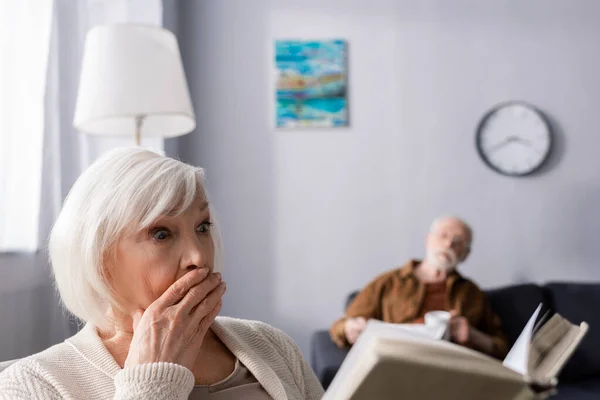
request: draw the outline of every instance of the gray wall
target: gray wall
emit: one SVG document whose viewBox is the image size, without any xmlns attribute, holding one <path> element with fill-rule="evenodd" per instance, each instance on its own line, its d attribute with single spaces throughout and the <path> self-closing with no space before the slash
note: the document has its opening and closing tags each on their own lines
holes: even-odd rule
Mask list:
<svg viewBox="0 0 600 400">
<path fill-rule="evenodd" d="M 61 341 L 71 333 L 76 327 L 75 323 L 69 325 L 68 318 L 59 306 L 59 300 L 50 278 L 50 269 L 47 264 L 47 257 L 44 251 L 33 255 L 5 254 L 0 254 L 0 361 L 23 357 L 41 351 L 50 346 Z"/>
<path fill-rule="evenodd" d="M 461 214 L 475 229 L 474 251 L 462 270 L 485 287 L 526 281 L 599 280 L 597 243 L 600 232 L 598 207 L 600 200 L 598 109 L 600 102 L 600 25 L 596 24 L 600 9 L 598 0 L 497 0 L 493 1 L 443 0 L 307 0 L 300 2 L 257 0 L 180 1 L 179 8 L 172 7 L 171 23 L 176 24 L 198 120 L 198 130 L 178 140 L 180 158 L 207 168 L 213 199 L 219 210 L 225 238 L 228 289 L 223 314 L 265 320 L 290 333 L 307 353 L 310 331 L 328 326 L 340 313 L 344 296 L 378 274 L 421 254 L 428 223 L 438 214 Z M 350 74 L 351 128 L 335 130 L 274 131 L 273 126 L 273 93 L 272 47 L 274 38 L 345 38 L 350 42 L 349 67 Z M 475 154 L 474 129 L 480 117 L 494 104 L 511 99 L 527 100 L 549 114 L 557 131 L 556 150 L 543 172 L 526 180 L 506 178 L 489 171 Z"/>
</svg>

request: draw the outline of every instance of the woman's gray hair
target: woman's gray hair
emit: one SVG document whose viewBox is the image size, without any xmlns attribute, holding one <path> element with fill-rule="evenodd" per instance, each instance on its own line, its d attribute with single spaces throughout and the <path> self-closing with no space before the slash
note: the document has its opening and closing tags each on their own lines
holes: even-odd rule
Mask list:
<svg viewBox="0 0 600 400">
<path fill-rule="evenodd" d="M 81 174 L 71 189 L 51 232 L 49 243 L 49 254 L 55 280 L 63 305 L 74 315 L 83 321 L 92 323 L 98 326 L 107 326 L 110 322 L 105 315 L 110 307 L 120 307 L 106 279 L 106 268 L 111 259 L 117 242 L 124 233 L 140 231 L 148 227 L 158 218 L 165 215 L 176 215 L 185 211 L 200 194 L 208 200 L 204 170 L 142 148 L 119 148 L 106 153 Z M 219 228 L 213 209 L 209 201 L 209 209 L 212 223 L 211 230 L 215 250 L 214 263 L 215 271 L 222 271 L 222 249 Z"/>
</svg>

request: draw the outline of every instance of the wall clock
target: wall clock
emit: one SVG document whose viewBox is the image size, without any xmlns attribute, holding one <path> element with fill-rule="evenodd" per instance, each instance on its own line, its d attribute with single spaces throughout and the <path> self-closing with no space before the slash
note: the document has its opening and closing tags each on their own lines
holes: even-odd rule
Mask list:
<svg viewBox="0 0 600 400">
<path fill-rule="evenodd" d="M 507 176 L 526 176 L 534 173 L 546 162 L 551 152 L 553 141 L 553 133 L 547 117 L 539 110 L 533 106 L 524 102 L 512 101 L 498 105 L 485 114 L 478 125 L 476 133 L 476 144 L 478 152 L 485 164 L 495 171 Z"/>
</svg>

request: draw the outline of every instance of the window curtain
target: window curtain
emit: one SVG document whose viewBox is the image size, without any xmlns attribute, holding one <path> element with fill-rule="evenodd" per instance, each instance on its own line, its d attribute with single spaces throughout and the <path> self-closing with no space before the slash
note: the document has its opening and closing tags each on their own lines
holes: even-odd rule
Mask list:
<svg viewBox="0 0 600 400">
<path fill-rule="evenodd" d="M 73 334 L 78 328 L 77 323 L 61 310 L 53 284 L 45 248 L 48 235 L 68 191 L 81 172 L 102 153 L 115 147 L 134 145 L 134 139 L 110 139 L 79 134 L 72 126 L 85 35 L 94 25 L 110 23 L 133 23 L 162 25 L 162 1 L 155 0 L 53 0 L 10 0 L 0 2 L 0 102 L 0 244 L 0 336 L 0 361 L 22 357 L 42 350 Z M 142 146 L 163 151 L 163 140 L 143 140 Z M 8 70 L 20 75 L 18 79 L 5 79 Z M 8 47 L 16 55 L 8 61 L 5 54 Z M 26 106 L 22 111 L 14 112 L 18 103 Z M 45 51 L 39 48 L 46 37 Z M 8 254 L 7 250 L 24 252 Z M 39 53 L 33 62 L 33 52 Z"/>
<path fill-rule="evenodd" d="M 77 132 L 73 126 L 73 118 L 77 96 L 80 70 L 86 34 L 94 25 L 118 23 L 129 23 L 162 26 L 162 2 L 158 0 L 79 0 L 75 2 L 67 0 L 55 0 L 57 6 L 53 28 L 53 48 L 50 56 L 47 107 L 46 114 L 48 118 L 44 146 L 43 202 L 46 211 L 41 215 L 40 230 L 45 241 L 51 227 L 70 188 L 77 178 L 98 156 L 111 149 L 118 147 L 135 145 L 134 138 L 117 138 L 92 136 Z M 142 138 L 142 146 L 163 152 L 164 143 L 162 139 Z"/>
<path fill-rule="evenodd" d="M 0 252 L 25 251 L 35 251 L 38 247 L 41 184 L 42 176 L 42 151 L 44 128 L 44 100 L 51 31 L 53 0 L 20 0 L 18 1 L 0 1 Z"/>
</svg>

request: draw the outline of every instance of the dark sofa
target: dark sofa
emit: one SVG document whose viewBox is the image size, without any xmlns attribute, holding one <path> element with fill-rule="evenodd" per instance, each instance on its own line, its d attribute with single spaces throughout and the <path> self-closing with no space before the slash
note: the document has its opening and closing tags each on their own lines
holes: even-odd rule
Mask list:
<svg viewBox="0 0 600 400">
<path fill-rule="evenodd" d="M 543 303 L 550 311 L 557 312 L 575 324 L 586 321 L 590 327 L 588 332 L 580 346 L 559 376 L 558 393 L 552 398 L 559 400 L 600 400 L 600 283 L 550 283 L 543 286 L 527 284 L 504 287 L 487 291 L 492 306 L 502 319 L 505 332 L 511 344 L 515 341 L 538 304 Z M 339 348 L 331 341 L 327 329 L 314 333 L 311 339 L 311 365 L 324 387 L 328 387 L 349 350 Z M 353 292 L 346 301 L 346 307 L 357 293 Z"/>
</svg>

